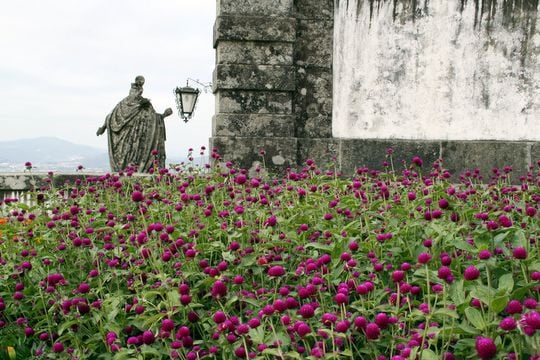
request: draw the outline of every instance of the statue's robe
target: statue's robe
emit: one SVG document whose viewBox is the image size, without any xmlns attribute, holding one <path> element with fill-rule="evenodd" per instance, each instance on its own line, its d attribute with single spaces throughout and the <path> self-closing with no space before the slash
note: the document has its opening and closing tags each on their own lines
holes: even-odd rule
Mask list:
<svg viewBox="0 0 540 360">
<path fill-rule="evenodd" d="M 149 102 L 146 107 L 141 106 L 141 101 L 143 98 L 137 95 L 130 95 L 119 102 L 109 115 L 106 118 L 106 122 L 108 137 L 109 155 L 111 170 L 116 172 L 124 170 L 129 166 L 135 166 L 139 172 L 146 172 L 154 166 L 154 161 L 157 160 L 156 165 L 163 168 L 165 164 L 165 148 L 164 143 L 166 139 L 164 122 L 162 114 L 157 114 Z M 152 150 L 157 150 L 157 155 L 152 154 Z"/>
</svg>

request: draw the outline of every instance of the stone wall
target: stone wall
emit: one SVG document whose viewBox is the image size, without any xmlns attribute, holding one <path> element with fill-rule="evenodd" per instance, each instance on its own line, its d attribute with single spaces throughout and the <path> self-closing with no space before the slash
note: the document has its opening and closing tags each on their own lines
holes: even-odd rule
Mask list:
<svg viewBox="0 0 540 360">
<path fill-rule="evenodd" d="M 380 168 L 385 159 L 387 147 L 395 150 L 394 161 L 409 160 L 415 155 L 423 157 L 426 165 L 442 157 L 446 168 L 454 172 L 478 167 L 487 175 L 493 167 L 510 165 L 519 172 L 524 172 L 535 160 L 540 159 L 540 147 L 538 142 L 402 140 L 332 138 L 332 100 L 334 0 L 217 0 L 217 17 L 214 28 L 214 46 L 216 50 L 216 65 L 213 77 L 214 92 L 216 97 L 216 111 L 213 120 L 211 144 L 226 159 L 248 169 L 264 162 L 270 170 L 282 172 L 289 168 L 299 167 L 308 157 L 323 165 L 330 162 L 345 174 L 352 174 L 357 167 Z"/>
</svg>

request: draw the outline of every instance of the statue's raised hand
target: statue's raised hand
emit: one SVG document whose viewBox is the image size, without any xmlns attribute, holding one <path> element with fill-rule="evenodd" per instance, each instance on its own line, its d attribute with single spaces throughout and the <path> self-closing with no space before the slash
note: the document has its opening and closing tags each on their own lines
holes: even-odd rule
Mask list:
<svg viewBox="0 0 540 360">
<path fill-rule="evenodd" d="M 173 112 L 171 108 L 166 108 L 163 114 L 163 116 L 164 118 L 170 116 Z"/>
<path fill-rule="evenodd" d="M 96 133 L 97 136 L 99 136 L 103 134 L 106 130 L 106 126 L 105 125 L 99 128 L 98 129 Z"/>
</svg>

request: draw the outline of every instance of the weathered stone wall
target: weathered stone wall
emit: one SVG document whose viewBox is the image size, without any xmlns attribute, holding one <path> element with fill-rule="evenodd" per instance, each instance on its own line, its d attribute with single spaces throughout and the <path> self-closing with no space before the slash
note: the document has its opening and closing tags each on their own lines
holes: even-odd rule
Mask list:
<svg viewBox="0 0 540 360">
<path fill-rule="evenodd" d="M 216 49 L 216 66 L 213 77 L 214 89 L 216 96 L 216 113 L 213 120 L 211 146 L 218 149 L 225 158 L 250 168 L 258 161 L 263 162 L 259 154 L 261 149 L 265 150 L 271 167 L 278 168 L 295 166 L 297 145 L 295 135 L 295 118 L 293 106 L 293 97 L 296 86 L 296 72 L 294 64 L 296 33 L 296 20 L 293 13 L 293 0 L 264 1 L 260 0 L 218 0 L 217 7 L 218 13 L 214 28 L 214 45 Z"/>
<path fill-rule="evenodd" d="M 299 167 L 308 157 L 323 165 L 332 161 L 340 171 L 350 175 L 358 167 L 380 168 L 385 158 L 387 148 L 394 148 L 394 163 L 399 164 L 400 159 L 409 160 L 415 155 L 423 157 L 426 165 L 442 157 L 445 167 L 455 172 L 478 167 L 488 176 L 492 167 L 510 166 L 522 173 L 536 160 L 540 158 L 540 145 L 536 142 L 402 140 L 332 138 L 333 50 L 334 0 L 217 0 L 217 17 L 214 29 L 214 46 L 216 50 L 216 65 L 213 82 L 216 99 L 216 111 L 213 121 L 211 147 L 216 148 L 223 157 L 249 169 L 264 161 L 269 170 L 282 171 L 290 167 Z M 259 155 L 262 148 L 266 155 Z"/>
</svg>

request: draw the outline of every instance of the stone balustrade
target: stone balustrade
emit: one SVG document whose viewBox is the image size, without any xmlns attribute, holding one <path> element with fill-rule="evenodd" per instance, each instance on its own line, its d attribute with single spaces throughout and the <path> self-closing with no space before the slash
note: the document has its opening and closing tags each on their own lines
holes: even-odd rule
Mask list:
<svg viewBox="0 0 540 360">
<path fill-rule="evenodd" d="M 43 188 L 56 187 L 60 187 L 67 183 L 73 183 L 77 180 L 83 180 L 89 177 L 102 176 L 102 173 L 84 173 L 82 172 L 53 174 L 36 172 L 17 172 L 13 173 L 0 173 L 0 204 L 4 203 L 6 199 L 17 199 L 19 203 L 31 204 L 32 200 L 29 192 Z"/>
</svg>

